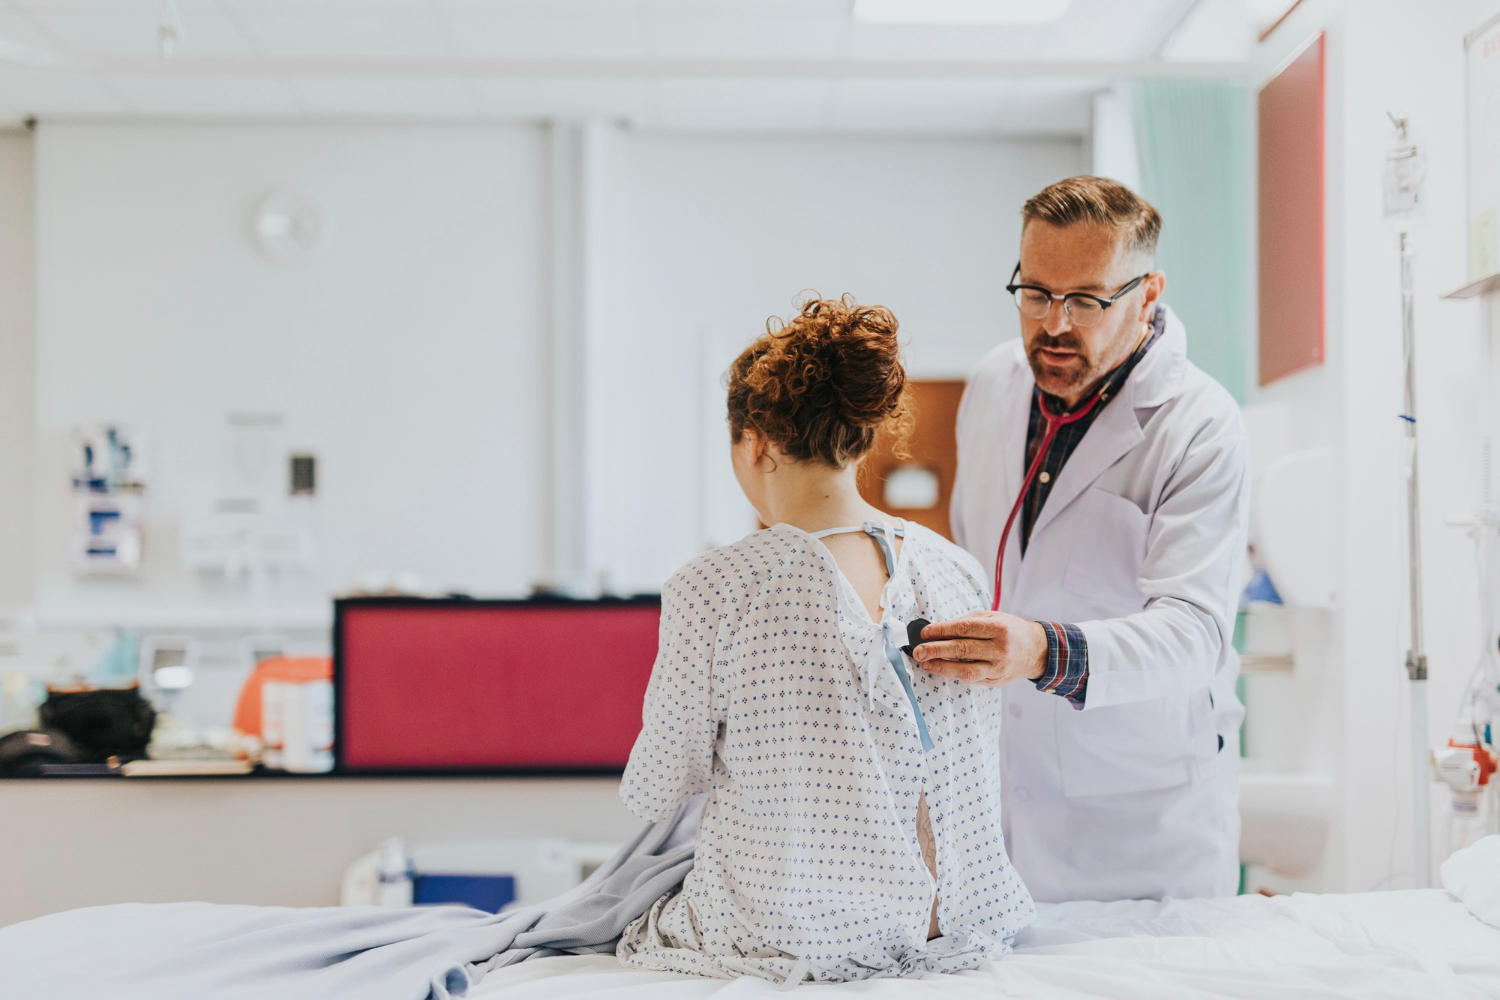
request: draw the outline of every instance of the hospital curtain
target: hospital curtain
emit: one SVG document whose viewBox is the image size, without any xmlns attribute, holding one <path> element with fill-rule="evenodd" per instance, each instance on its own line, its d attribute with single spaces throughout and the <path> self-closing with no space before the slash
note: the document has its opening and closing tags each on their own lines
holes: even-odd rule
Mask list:
<svg viewBox="0 0 1500 1000">
<path fill-rule="evenodd" d="M 1242 86 L 1211 82 L 1163 81 L 1142 84 L 1133 89 L 1132 105 L 1140 167 L 1140 193 L 1157 207 L 1164 219 L 1157 263 L 1168 275 L 1164 298 L 1187 327 L 1189 357 L 1241 401 L 1245 399 L 1252 338 L 1252 185 L 1250 139 L 1251 115 L 1249 92 Z"/>
</svg>

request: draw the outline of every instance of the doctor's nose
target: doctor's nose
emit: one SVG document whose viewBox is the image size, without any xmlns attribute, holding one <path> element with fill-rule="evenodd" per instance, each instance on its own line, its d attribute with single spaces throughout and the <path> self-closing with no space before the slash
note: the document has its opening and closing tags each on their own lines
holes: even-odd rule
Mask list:
<svg viewBox="0 0 1500 1000">
<path fill-rule="evenodd" d="M 1054 299 L 1047 312 L 1040 320 L 1043 330 L 1054 337 L 1061 333 L 1072 332 L 1075 328 L 1062 300 Z"/>
</svg>

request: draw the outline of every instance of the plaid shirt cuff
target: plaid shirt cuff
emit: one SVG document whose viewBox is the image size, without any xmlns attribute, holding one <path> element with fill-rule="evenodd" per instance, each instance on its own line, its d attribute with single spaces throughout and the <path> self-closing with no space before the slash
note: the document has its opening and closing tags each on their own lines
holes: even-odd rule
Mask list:
<svg viewBox="0 0 1500 1000">
<path fill-rule="evenodd" d="M 1053 622 L 1039 622 L 1047 636 L 1047 660 L 1045 673 L 1034 682 L 1038 690 L 1057 694 L 1067 699 L 1075 709 L 1083 709 L 1086 697 L 1088 677 L 1088 654 L 1086 638 L 1076 625 Z"/>
</svg>

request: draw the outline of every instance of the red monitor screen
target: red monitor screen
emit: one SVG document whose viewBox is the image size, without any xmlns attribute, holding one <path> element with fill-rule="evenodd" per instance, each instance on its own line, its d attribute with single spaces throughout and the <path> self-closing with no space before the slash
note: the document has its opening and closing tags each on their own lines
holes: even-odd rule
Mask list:
<svg viewBox="0 0 1500 1000">
<path fill-rule="evenodd" d="M 640 727 L 643 698 L 656 652 L 660 605 L 657 599 L 578 601 L 490 601 L 377 598 L 337 601 L 335 626 L 336 748 L 340 770 L 402 772 L 618 771 L 624 767 Z"/>
</svg>

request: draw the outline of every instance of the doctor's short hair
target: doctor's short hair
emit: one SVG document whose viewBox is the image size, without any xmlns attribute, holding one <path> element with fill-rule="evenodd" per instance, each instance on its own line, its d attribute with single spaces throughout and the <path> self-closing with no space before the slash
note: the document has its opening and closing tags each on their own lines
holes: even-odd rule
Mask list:
<svg viewBox="0 0 1500 1000">
<path fill-rule="evenodd" d="M 1026 201 L 1023 207 L 1023 225 L 1032 221 L 1042 221 L 1058 227 L 1067 227 L 1079 224 L 1104 226 L 1120 235 L 1129 251 L 1154 260 L 1161 227 L 1161 218 L 1156 209 L 1125 185 L 1111 179 L 1085 175 L 1072 177 L 1053 183 Z"/>
<path fill-rule="evenodd" d="M 761 431 L 782 453 L 798 461 L 817 461 L 839 469 L 864 456 L 873 447 L 878 430 L 888 428 L 897 457 L 903 455 L 912 420 L 905 393 L 907 381 L 897 339 L 898 320 L 890 310 L 880 305 L 860 306 L 851 296 L 825 300 L 814 295 L 790 319 L 769 319 L 766 332 L 740 354 L 727 372 L 728 418 L 732 441 L 739 442 L 748 427 Z"/>
</svg>

